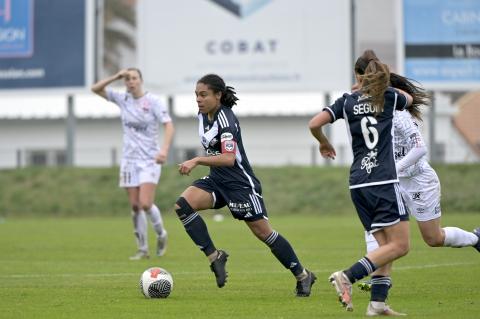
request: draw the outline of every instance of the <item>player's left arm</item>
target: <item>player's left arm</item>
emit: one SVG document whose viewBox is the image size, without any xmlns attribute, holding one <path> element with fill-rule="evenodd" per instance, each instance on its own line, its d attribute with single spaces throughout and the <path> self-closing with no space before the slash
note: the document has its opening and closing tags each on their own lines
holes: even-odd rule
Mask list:
<svg viewBox="0 0 480 319">
<path fill-rule="evenodd" d="M 164 129 L 163 138 L 163 142 L 159 153 L 157 154 L 155 159 L 157 164 L 162 164 L 166 162 L 169 150 L 173 139 L 174 133 L 175 131 L 174 126 L 172 121 L 167 122 L 163 123 Z"/>
<path fill-rule="evenodd" d="M 155 157 L 156 163 L 161 164 L 165 163 L 167 159 L 168 153 L 173 139 L 175 128 L 174 130 L 174 125 L 168 111 L 167 107 L 159 100 L 157 96 L 153 96 L 154 105 L 153 106 L 153 111 L 157 120 L 158 121 L 163 124 L 164 128 L 163 137 L 163 142 L 161 148 L 159 152 Z"/>
<path fill-rule="evenodd" d="M 402 119 L 403 127 L 401 131 L 407 138 L 408 142 L 410 145 L 410 150 L 401 160 L 396 163 L 397 172 L 403 171 L 410 167 L 416 163 L 428 152 L 421 134 L 415 122 L 408 116 L 403 116 Z"/>
</svg>

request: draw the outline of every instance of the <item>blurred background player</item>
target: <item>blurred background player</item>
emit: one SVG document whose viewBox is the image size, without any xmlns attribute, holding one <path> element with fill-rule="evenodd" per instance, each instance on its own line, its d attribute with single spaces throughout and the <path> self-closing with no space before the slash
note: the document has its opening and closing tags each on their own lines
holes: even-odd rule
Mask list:
<svg viewBox="0 0 480 319">
<path fill-rule="evenodd" d="M 333 104 L 312 118 L 309 123 L 310 132 L 320 142 L 320 152 L 323 157 L 335 159 L 336 151 L 322 131 L 322 127 L 341 118 L 345 119 L 351 138 L 351 144 L 354 157 L 350 172 L 350 194 L 360 219 L 366 231 L 373 233 L 380 246 L 366 255 L 346 270 L 334 272 L 329 278 L 343 306 L 349 311 L 353 311 L 352 296 L 352 284 L 376 271 L 382 277 L 390 277 L 392 262 L 408 253 L 409 249 L 409 233 L 408 216 L 402 203 L 394 161 L 392 128 L 394 109 L 402 109 L 412 103 L 412 96 L 389 87 L 390 72 L 388 66 L 375 59 L 368 59 L 364 74 L 355 73 L 358 84 L 358 91 L 350 94 L 346 93 Z M 393 315 L 401 315 L 388 307 L 382 298 L 375 298 L 381 301 L 371 301 L 367 308 L 367 315 L 371 316 L 388 314 Z"/>
<path fill-rule="evenodd" d="M 187 232 L 196 245 L 200 248 L 210 261 L 211 269 L 214 273 L 218 287 L 224 287 L 227 278 L 226 265 L 228 255 L 225 251 L 216 249 L 209 235 L 206 224 L 197 211 L 208 209 L 218 209 L 227 205 L 234 218 L 244 221 L 257 238 L 269 246 L 272 252 L 285 268 L 289 269 L 297 280 L 296 289 L 296 296 L 307 298 L 316 279 L 315 275 L 302 266 L 289 242 L 271 227 L 268 221 L 267 213 L 263 200 L 260 181 L 256 178 L 247 158 L 242 141 L 240 123 L 231 109 L 238 99 L 232 87 L 227 86 L 222 78 L 214 74 L 208 74 L 198 80 L 195 91 L 199 111 L 198 115 L 199 123 L 198 131 L 202 146 L 206 149 L 207 156 L 198 157 L 185 161 L 179 165 L 179 174 L 188 175 L 197 165 L 210 166 L 210 174 L 196 181 L 183 192 L 176 203 L 175 209 Z"/>
<path fill-rule="evenodd" d="M 396 111 L 394 115 L 394 153 L 401 192 L 409 213 L 415 217 L 423 239 L 430 247 L 474 247 L 480 252 L 480 228 L 475 229 L 472 233 L 457 227 L 441 227 L 441 207 L 440 203 L 441 193 L 440 181 L 435 171 L 428 162 L 426 157 L 427 151 L 423 138 L 419 130 L 417 121 L 422 121 L 422 115 L 420 107 L 428 105 L 430 97 L 425 90 L 418 86 L 411 80 L 391 72 L 390 79 L 391 85 L 409 93 L 413 99 L 412 105 L 403 111 Z M 362 75 L 367 64 L 367 59 L 378 59 L 372 50 L 366 50 L 357 64 L 356 72 Z M 367 252 L 375 249 L 379 246 L 374 237 L 366 232 Z M 374 273 L 370 282 L 360 284 L 361 289 L 370 290 L 377 281 Z M 389 278 L 387 283 L 384 279 L 381 284 L 387 284 L 391 287 L 391 281 Z"/>
<path fill-rule="evenodd" d="M 157 246 L 156 255 L 162 256 L 166 249 L 167 235 L 159 209 L 154 203 L 156 187 L 159 181 L 161 173 L 161 164 L 165 163 L 174 133 L 174 128 L 167 109 L 157 96 L 143 90 L 143 83 L 141 71 L 135 68 L 128 68 L 120 71 L 114 75 L 99 81 L 92 86 L 92 91 L 98 95 L 116 104 L 120 107 L 123 132 L 123 149 L 120 170 L 120 187 L 125 188 L 127 192 L 129 201 L 132 211 L 134 234 L 137 241 L 137 252 L 129 259 L 137 260 L 149 257 L 146 213 L 150 216 L 150 220 L 157 235 Z M 113 82 L 124 78 L 126 92 L 117 92 L 105 87 Z M 158 122 L 164 125 L 163 143 L 160 149 L 158 142 Z"/>
</svg>

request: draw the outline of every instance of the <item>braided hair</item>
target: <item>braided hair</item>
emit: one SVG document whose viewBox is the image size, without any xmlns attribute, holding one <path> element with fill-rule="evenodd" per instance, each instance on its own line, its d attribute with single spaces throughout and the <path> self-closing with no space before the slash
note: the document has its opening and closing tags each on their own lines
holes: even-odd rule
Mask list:
<svg viewBox="0 0 480 319">
<path fill-rule="evenodd" d="M 202 83 L 206 85 L 215 93 L 221 92 L 221 98 L 220 100 L 221 104 L 227 107 L 232 108 L 236 103 L 236 101 L 240 100 L 236 97 L 236 93 L 234 88 L 226 85 L 223 79 L 219 76 L 215 74 L 207 74 L 198 80 L 197 83 Z"/>
</svg>

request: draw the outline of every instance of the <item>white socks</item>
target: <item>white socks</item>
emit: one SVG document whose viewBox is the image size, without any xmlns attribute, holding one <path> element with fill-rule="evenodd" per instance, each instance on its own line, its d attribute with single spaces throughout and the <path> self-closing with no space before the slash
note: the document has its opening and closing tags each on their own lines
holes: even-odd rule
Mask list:
<svg viewBox="0 0 480 319">
<path fill-rule="evenodd" d="M 137 213 L 136 213 L 132 211 L 132 217 L 134 228 L 134 233 L 136 237 L 138 250 L 140 250 L 146 252 L 148 251 L 147 228 L 147 222 L 146 218 L 145 213 L 142 209 Z"/>
<path fill-rule="evenodd" d="M 472 246 L 476 244 L 478 240 L 478 238 L 475 234 L 456 227 L 443 227 L 445 234 L 444 246 L 457 248 L 461 247 Z"/>
<path fill-rule="evenodd" d="M 153 227 L 156 233 L 157 233 L 157 237 L 162 237 L 165 230 L 163 226 L 163 222 L 159 208 L 154 204 L 153 204 L 148 215 L 150 215 L 150 219 Z"/>
</svg>

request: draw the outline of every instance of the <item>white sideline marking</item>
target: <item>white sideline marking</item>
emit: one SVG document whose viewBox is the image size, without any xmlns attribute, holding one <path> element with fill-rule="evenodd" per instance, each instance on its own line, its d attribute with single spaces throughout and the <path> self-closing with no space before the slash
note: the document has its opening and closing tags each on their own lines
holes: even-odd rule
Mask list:
<svg viewBox="0 0 480 319">
<path fill-rule="evenodd" d="M 38 278 L 61 277 L 67 278 L 70 277 L 84 277 L 88 278 L 109 277 L 120 277 L 139 276 L 139 273 L 110 273 L 88 274 L 83 274 L 22 274 L 0 275 L 0 278 L 11 279 Z M 394 267 L 394 271 L 400 270 L 425 269 L 431 268 L 450 267 L 460 266 L 475 265 L 480 265 L 480 263 L 476 262 L 470 262 L 466 263 L 461 262 L 457 263 L 431 264 L 424 265 L 412 266 L 402 266 Z M 191 272 L 187 271 L 179 272 L 175 272 L 171 274 L 175 275 L 196 275 L 209 274 L 207 267 L 205 271 Z M 256 274 L 261 274 L 282 273 L 285 271 L 257 271 Z M 325 270 L 320 270 L 312 270 L 316 273 L 330 273 L 333 269 Z M 248 275 L 252 272 L 240 272 L 235 273 Z"/>
</svg>

